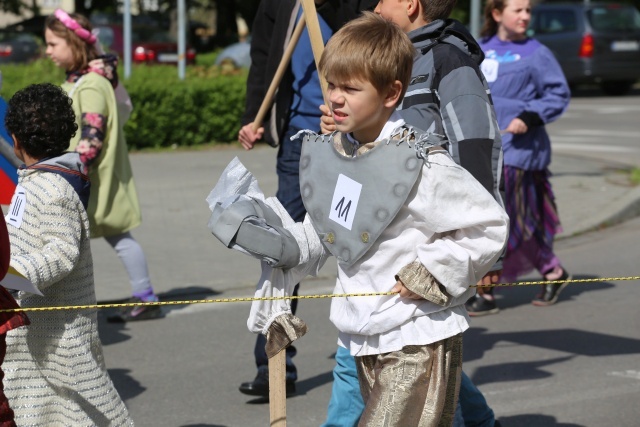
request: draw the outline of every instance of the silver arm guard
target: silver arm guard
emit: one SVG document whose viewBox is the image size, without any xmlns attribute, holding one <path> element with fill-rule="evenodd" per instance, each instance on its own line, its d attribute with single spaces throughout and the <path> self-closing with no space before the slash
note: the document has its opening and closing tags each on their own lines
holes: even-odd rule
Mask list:
<svg viewBox="0 0 640 427">
<path fill-rule="evenodd" d="M 224 209 L 217 203 L 208 224 L 213 235 L 217 238 L 227 247 L 231 248 L 236 245 L 253 255 L 263 260 L 273 267 L 287 269 L 299 265 L 300 249 L 293 235 L 285 229 L 279 216 L 265 203 L 256 199 L 238 200 Z"/>
</svg>

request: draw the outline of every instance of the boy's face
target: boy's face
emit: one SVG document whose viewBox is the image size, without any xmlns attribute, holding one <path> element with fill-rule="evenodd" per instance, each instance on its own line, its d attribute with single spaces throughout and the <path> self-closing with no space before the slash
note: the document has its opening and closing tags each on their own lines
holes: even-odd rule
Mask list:
<svg viewBox="0 0 640 427">
<path fill-rule="evenodd" d="M 362 143 L 373 142 L 379 135 L 395 107 L 399 94 L 394 94 L 397 90 L 395 84 L 382 94 L 370 82 L 363 79 L 353 79 L 349 81 L 341 81 L 328 76 L 328 101 L 337 130 L 343 133 L 351 133 L 355 139 Z M 403 86 L 397 81 L 400 88 Z"/>
<path fill-rule="evenodd" d="M 58 36 L 49 29 L 45 29 L 46 51 L 47 56 L 59 67 L 65 70 L 69 70 L 73 63 L 73 57 L 71 49 L 64 38 Z"/>
<path fill-rule="evenodd" d="M 412 31 L 414 29 L 410 17 L 409 19 L 412 9 L 412 4 L 420 0 L 380 0 L 374 10 L 375 13 L 392 22 L 399 26 L 405 33 Z"/>
</svg>

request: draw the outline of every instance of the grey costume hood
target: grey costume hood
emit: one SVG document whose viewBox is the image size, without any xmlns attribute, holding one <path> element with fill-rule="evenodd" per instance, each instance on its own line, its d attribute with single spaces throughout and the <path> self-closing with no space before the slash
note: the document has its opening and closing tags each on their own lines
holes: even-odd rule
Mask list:
<svg viewBox="0 0 640 427">
<path fill-rule="evenodd" d="M 22 166 L 21 169 L 31 170 L 35 169 L 58 174 L 68 182 L 74 189 L 78 195 L 86 211 L 90 193 L 90 180 L 82 171 L 84 167 L 80 159 L 79 153 L 75 152 L 66 152 L 59 156 L 42 159 L 41 161 L 28 167 Z"/>
<path fill-rule="evenodd" d="M 484 59 L 484 54 L 478 43 L 463 24 L 456 20 L 452 19 L 442 20 L 438 19 L 425 26 L 408 33 L 410 39 L 416 48 L 423 54 L 439 42 L 451 44 L 467 54 L 479 65 Z"/>
</svg>

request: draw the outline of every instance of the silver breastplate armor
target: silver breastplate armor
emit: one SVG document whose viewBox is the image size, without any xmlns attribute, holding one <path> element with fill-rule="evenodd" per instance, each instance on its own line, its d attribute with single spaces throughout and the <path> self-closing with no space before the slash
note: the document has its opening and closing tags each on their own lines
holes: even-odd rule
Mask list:
<svg viewBox="0 0 640 427">
<path fill-rule="evenodd" d="M 438 145 L 444 142 L 435 135 L 421 135 L 416 138 L 416 130 L 408 127 L 394 137 L 381 141 L 370 150 L 353 158 L 337 152 L 336 145 L 345 144 L 345 136 L 339 133 L 328 135 L 307 134 L 302 145 L 300 164 L 300 186 L 303 203 L 318 234 L 326 247 L 342 265 L 349 267 L 364 255 L 393 219 L 405 202 L 420 173 L 426 151 L 429 146 Z"/>
</svg>

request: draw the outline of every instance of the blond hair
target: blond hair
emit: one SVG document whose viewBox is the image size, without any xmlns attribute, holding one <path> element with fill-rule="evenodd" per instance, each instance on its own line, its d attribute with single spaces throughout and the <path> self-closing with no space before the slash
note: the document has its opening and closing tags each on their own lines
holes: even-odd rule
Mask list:
<svg viewBox="0 0 640 427">
<path fill-rule="evenodd" d="M 364 12 L 362 16 L 349 22 L 330 38 L 323 52 L 319 65 L 320 73 L 326 77 L 346 81 L 357 79 L 368 81 L 381 93 L 397 80 L 402 83 L 402 91 L 398 103 L 402 100 L 409 83 L 416 51 L 406 34 L 395 24 L 371 12 Z"/>
<path fill-rule="evenodd" d="M 96 44 L 89 44 L 81 38 L 73 31 L 68 28 L 54 15 L 49 15 L 45 21 L 45 28 L 50 30 L 57 36 L 64 39 L 71 50 L 73 60 L 71 65 L 71 69 L 66 71 L 75 71 L 82 70 L 88 67 L 89 62 L 99 56 L 97 51 Z M 90 32 L 92 31 L 92 27 L 90 21 L 82 15 L 74 13 L 68 15 L 77 22 L 81 26 Z"/>
</svg>

